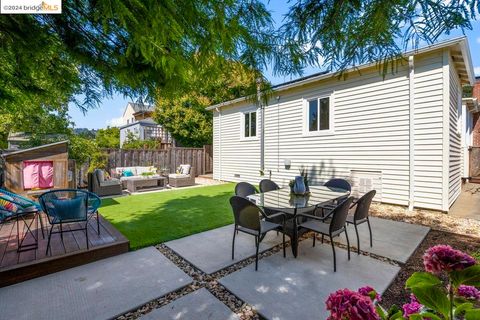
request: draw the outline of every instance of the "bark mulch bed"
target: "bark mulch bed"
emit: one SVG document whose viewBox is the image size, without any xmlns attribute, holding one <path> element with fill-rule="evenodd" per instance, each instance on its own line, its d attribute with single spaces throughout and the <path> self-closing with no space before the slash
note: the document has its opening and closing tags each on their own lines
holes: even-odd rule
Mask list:
<svg viewBox="0 0 480 320">
<path fill-rule="evenodd" d="M 426 250 L 432 246 L 440 244 L 446 244 L 451 246 L 456 249 L 463 251 L 472 255 L 477 255 L 480 251 L 480 238 L 466 236 L 461 234 L 457 234 L 438 230 L 431 230 L 414 253 L 409 259 L 406 264 L 402 266 L 400 271 L 395 279 L 389 287 L 384 293 L 382 297 L 382 306 L 388 308 L 394 304 L 400 307 L 405 303 L 409 302 L 410 293 L 404 288 L 406 280 L 416 271 L 424 271 L 422 256 Z"/>
</svg>

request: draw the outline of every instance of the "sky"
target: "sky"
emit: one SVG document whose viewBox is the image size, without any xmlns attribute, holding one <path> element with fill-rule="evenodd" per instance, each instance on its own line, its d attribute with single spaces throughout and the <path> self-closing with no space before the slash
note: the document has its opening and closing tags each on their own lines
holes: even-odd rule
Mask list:
<svg viewBox="0 0 480 320">
<path fill-rule="evenodd" d="M 126 105 L 128 101 L 133 100 L 120 94 L 114 94 L 112 97 L 103 99 L 99 107 L 95 109 L 90 109 L 84 114 L 74 105 L 69 105 L 69 114 L 76 128 L 84 128 L 95 129 L 104 128 L 108 126 L 116 126 L 120 124 L 120 120 Z M 475 74 L 480 77 L 480 20 L 472 22 L 473 29 L 465 32 L 465 34 L 468 38 Z M 277 24 L 281 23 L 283 19 L 283 15 L 287 12 L 288 8 L 287 0 L 275 0 L 267 3 L 267 8 L 272 11 L 272 16 Z M 265 75 L 272 84 L 276 84 L 291 80 L 293 79 L 288 76 L 275 76 L 267 70 Z M 463 36 L 462 32 L 459 30 L 447 35 L 442 36 L 439 41 L 460 36 Z M 310 67 L 304 70 L 304 76 L 306 76 L 321 71 L 317 68 Z"/>
</svg>

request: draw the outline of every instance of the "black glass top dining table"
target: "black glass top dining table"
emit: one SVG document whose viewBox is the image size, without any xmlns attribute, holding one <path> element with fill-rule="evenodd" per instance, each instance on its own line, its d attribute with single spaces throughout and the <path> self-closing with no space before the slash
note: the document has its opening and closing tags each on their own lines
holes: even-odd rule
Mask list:
<svg viewBox="0 0 480 320">
<path fill-rule="evenodd" d="M 247 197 L 258 206 L 270 212 L 275 211 L 285 213 L 289 222 L 289 226 L 285 232 L 290 237 L 291 241 L 293 255 L 296 257 L 298 250 L 298 240 L 299 234 L 297 226 L 297 221 L 296 217 L 298 213 L 309 212 L 313 211 L 318 206 L 331 203 L 336 200 L 347 197 L 349 193 L 348 191 L 341 189 L 322 186 L 310 186 L 310 193 L 305 195 L 294 195 L 290 193 L 290 189 L 289 187 L 262 193 L 258 193 Z"/>
</svg>

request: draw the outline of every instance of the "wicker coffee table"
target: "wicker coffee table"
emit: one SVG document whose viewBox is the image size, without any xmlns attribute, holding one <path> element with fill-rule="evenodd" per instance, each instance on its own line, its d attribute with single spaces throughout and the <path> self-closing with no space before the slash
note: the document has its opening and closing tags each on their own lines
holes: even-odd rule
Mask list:
<svg viewBox="0 0 480 320">
<path fill-rule="evenodd" d="M 127 190 L 130 192 L 135 192 L 139 189 L 148 189 L 152 188 L 165 187 L 167 178 L 162 176 L 157 176 L 159 177 L 141 177 L 133 179 L 128 180 L 127 183 Z"/>
</svg>

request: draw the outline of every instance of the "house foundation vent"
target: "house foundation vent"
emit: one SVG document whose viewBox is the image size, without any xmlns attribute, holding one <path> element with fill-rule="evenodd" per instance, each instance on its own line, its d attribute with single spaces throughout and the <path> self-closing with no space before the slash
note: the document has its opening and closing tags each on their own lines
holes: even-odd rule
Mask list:
<svg viewBox="0 0 480 320">
<path fill-rule="evenodd" d="M 362 196 L 371 190 L 376 190 L 376 195 L 374 200 L 380 202 L 382 201 L 382 172 L 380 171 L 351 170 L 350 179 L 352 183 L 352 196 L 358 198 Z"/>
</svg>

